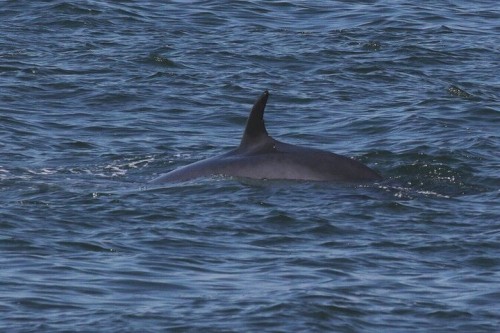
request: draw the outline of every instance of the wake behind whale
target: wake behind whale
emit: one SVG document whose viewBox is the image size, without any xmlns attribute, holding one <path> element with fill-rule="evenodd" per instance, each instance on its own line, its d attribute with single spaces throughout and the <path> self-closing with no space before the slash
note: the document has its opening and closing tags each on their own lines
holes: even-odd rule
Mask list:
<svg viewBox="0 0 500 333">
<path fill-rule="evenodd" d="M 381 180 L 381 175 L 363 164 L 353 159 L 326 151 L 283 143 L 269 136 L 265 126 L 264 117 L 264 110 L 270 93 L 266 90 L 255 103 L 249 115 L 240 145 L 236 148 L 224 154 L 196 162 L 169 172 L 151 181 L 152 184 L 157 184 L 186 181 L 197 178 L 204 177 L 220 176 L 257 179 L 280 180 L 329 181 L 350 182 L 361 182 Z"/>
</svg>

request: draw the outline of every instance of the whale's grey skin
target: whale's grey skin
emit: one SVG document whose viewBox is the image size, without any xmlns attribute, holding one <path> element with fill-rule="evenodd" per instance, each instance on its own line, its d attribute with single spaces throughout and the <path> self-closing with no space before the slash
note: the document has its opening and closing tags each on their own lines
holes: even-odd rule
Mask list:
<svg viewBox="0 0 500 333">
<path fill-rule="evenodd" d="M 330 181 L 351 182 L 360 182 L 381 180 L 382 178 L 378 173 L 361 163 L 350 158 L 325 151 L 287 144 L 274 139 L 268 135 L 263 118 L 265 108 L 269 95 L 267 89 L 255 103 L 248 117 L 246 127 L 239 147 L 224 154 L 196 162 L 169 172 L 151 181 L 152 184 L 158 184 L 185 181 L 201 177 L 207 177 L 219 175 L 223 176 L 256 179 L 281 180 Z"/>
</svg>

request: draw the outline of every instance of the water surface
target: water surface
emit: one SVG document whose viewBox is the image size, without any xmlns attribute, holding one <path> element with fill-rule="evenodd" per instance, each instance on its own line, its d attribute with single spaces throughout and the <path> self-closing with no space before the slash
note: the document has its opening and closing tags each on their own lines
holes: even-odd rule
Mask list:
<svg viewBox="0 0 500 333">
<path fill-rule="evenodd" d="M 406 4 L 401 2 L 377 1 L 348 2 L 226 1 L 167 2 L 133 1 L 122 3 L 95 1 L 68 2 L 59 0 L 39 2 L 3 1 L 0 13 L 0 222 L 0 330 L 12 332 L 242 332 L 496 332 L 500 323 L 500 218 L 499 54 L 500 12 L 495 1 Z M 278 140 L 352 156 L 385 175 L 384 182 L 362 185 L 254 181 L 215 178 L 153 189 L 146 182 L 169 170 L 226 151 L 238 145 L 251 104 L 267 88 L 271 93 L 265 116 L 269 133 Z"/>
</svg>

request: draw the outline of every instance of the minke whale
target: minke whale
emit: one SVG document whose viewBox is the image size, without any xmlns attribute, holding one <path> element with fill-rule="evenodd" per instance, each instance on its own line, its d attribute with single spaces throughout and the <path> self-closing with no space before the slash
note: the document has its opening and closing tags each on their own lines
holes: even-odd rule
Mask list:
<svg viewBox="0 0 500 333">
<path fill-rule="evenodd" d="M 351 182 L 364 182 L 382 180 L 381 175 L 363 164 L 353 159 L 326 151 L 289 144 L 273 139 L 266 130 L 264 119 L 264 112 L 269 95 L 267 89 L 254 104 L 246 123 L 245 129 L 239 146 L 229 152 L 184 166 L 164 174 L 153 180 L 149 183 L 158 184 L 187 181 L 198 178 L 218 176 L 267 180 L 293 180 L 316 181 Z"/>
</svg>

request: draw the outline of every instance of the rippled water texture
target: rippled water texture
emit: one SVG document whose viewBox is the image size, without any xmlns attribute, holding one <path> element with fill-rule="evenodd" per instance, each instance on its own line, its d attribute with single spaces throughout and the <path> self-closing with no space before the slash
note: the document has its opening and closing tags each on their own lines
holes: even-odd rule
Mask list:
<svg viewBox="0 0 500 333">
<path fill-rule="evenodd" d="M 388 1 L 293 1 L 230 1 L 162 2 L 161 1 L 2 1 L 0 17 L 0 332 L 496 332 L 500 324 L 500 176 L 499 53 L 500 15 L 497 1 L 400 2 Z M 271 93 L 266 112 L 267 131 L 278 140 L 352 156 L 385 175 L 380 183 L 360 185 L 257 181 L 216 178 L 157 188 L 146 186 L 148 181 L 169 170 L 226 151 L 238 145 L 251 104 L 265 88 Z"/>
</svg>

